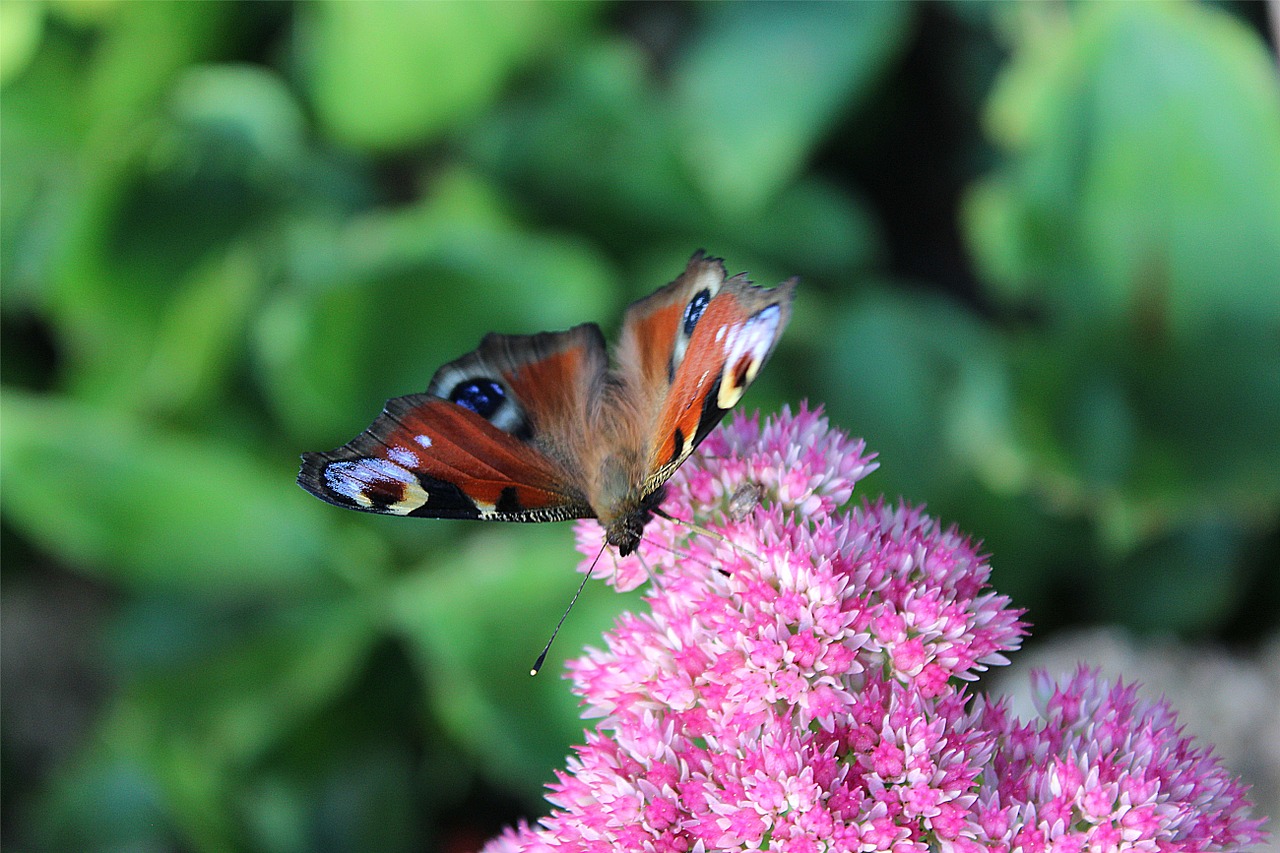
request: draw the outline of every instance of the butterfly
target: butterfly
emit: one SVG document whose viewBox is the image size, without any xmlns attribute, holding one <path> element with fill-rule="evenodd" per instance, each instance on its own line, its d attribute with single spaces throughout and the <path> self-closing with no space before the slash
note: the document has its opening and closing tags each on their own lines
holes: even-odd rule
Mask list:
<svg viewBox="0 0 1280 853">
<path fill-rule="evenodd" d="M 527 522 L 597 518 L 605 531 L 605 540 L 624 556 L 634 551 L 663 498 L 668 479 L 739 400 L 769 358 L 789 320 L 797 279 L 771 289 L 756 287 L 742 274 L 727 277 L 723 261 L 699 250 L 677 279 L 628 307 L 612 366 L 600 327 L 590 322 L 564 331 L 525 335 L 486 334 L 477 349 L 439 368 L 424 393 L 393 398 L 365 432 L 333 451 L 303 454 L 298 484 L 315 496 L 339 507 L 389 515 Z"/>
</svg>

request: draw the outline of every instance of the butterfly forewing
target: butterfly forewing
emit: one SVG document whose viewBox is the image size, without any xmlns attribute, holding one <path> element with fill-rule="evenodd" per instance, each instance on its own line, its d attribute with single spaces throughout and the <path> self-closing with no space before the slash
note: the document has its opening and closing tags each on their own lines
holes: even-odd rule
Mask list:
<svg viewBox="0 0 1280 853">
<path fill-rule="evenodd" d="M 672 381 L 656 421 L 649 456 L 650 474 L 645 486 L 647 492 L 664 483 L 739 400 L 770 356 L 790 318 L 791 305 L 797 280 L 793 279 L 770 291 L 750 284 L 743 276 L 730 277 L 699 313 L 683 358 L 674 368 Z"/>
<path fill-rule="evenodd" d="M 305 453 L 299 483 L 315 496 L 339 506 L 376 513 L 441 518 L 466 518 L 518 521 L 545 521 L 592 516 L 591 508 L 556 463 L 465 407 L 424 394 L 392 399 L 371 427 L 347 445 L 327 453 Z"/>
<path fill-rule="evenodd" d="M 725 282 L 726 272 L 721 260 L 707 257 L 700 251 L 692 256 L 684 272 L 674 281 L 630 306 L 625 314 L 617 361 L 621 371 L 634 371 L 632 382 L 652 404 L 654 414 L 668 394 L 677 368 L 688 351 L 690 329 L 695 328 L 702 311 L 716 295 Z"/>
</svg>

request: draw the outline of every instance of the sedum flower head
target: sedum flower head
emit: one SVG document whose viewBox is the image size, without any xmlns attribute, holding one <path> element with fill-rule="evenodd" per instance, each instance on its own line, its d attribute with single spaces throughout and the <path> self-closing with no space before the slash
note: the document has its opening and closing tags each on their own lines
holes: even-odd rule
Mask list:
<svg viewBox="0 0 1280 853">
<path fill-rule="evenodd" d="M 820 412 L 803 409 L 767 420 L 735 417 L 673 478 L 664 511 L 711 531 L 655 520 L 634 555 L 610 561 L 605 573 L 620 590 L 651 580 L 645 613 L 623 614 L 605 644 L 569 664 L 575 691 L 597 726 L 550 787 L 551 814 L 532 826 L 522 824 L 489 843 L 489 853 L 562 849 L 588 851 L 900 851 L 1231 850 L 1257 842 L 1260 824 L 1248 819 L 1240 786 L 1179 734 L 1168 708 L 1139 704 L 1131 688 L 1108 687 L 1086 670 L 1060 689 L 1041 679 L 1043 720 L 1034 724 L 1011 719 L 1003 705 L 973 698 L 967 684 L 1019 646 L 1025 628 L 1007 599 L 988 590 L 989 566 L 970 541 L 914 508 L 874 502 L 841 512 L 857 481 L 876 467 L 863 445 L 830 428 Z M 602 533 L 592 521 L 578 528 L 582 550 L 594 557 Z"/>
<path fill-rule="evenodd" d="M 1139 699 L 1135 685 L 1110 684 L 1095 670 L 1082 667 L 1064 684 L 1055 684 L 1043 671 L 1032 674 L 1039 720 L 1026 724 L 1011 718 L 1001 705 L 988 705 L 981 713 L 981 725 L 996 736 L 998 745 L 991 771 L 984 778 L 973 850 L 1054 850 L 1215 851 L 1244 849 L 1260 841 L 1262 820 L 1249 820 L 1243 787 L 1218 766 L 1210 751 L 1195 745 L 1183 735 L 1174 713 L 1165 701 L 1152 702 Z"/>
</svg>

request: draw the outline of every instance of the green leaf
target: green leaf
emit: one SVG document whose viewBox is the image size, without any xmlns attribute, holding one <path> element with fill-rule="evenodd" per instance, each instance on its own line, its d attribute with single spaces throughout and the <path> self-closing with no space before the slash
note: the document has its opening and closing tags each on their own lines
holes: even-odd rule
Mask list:
<svg viewBox="0 0 1280 853">
<path fill-rule="evenodd" d="M 1020 442 L 1026 451 L 1027 485 L 1046 497 L 1045 509 L 1066 519 L 1076 514 L 1094 524 L 1102 549 L 1118 561 L 1169 539 L 1207 515 L 1247 520 L 1273 516 L 1280 496 L 1280 347 L 1280 239 L 1280 94 L 1273 63 L 1256 34 L 1213 6 L 1184 3 L 1007 6 L 1017 50 L 988 104 L 989 131 L 1008 153 L 1005 165 L 971 190 L 964 212 L 970 243 L 995 296 L 1011 305 L 1038 309 L 1017 343 L 1012 368 Z"/>
<path fill-rule="evenodd" d="M 673 95 L 681 131 L 681 152 L 691 175 L 715 209 L 747 216 L 760 211 L 801 169 L 814 147 L 840 114 L 854 105 L 905 42 L 912 8 L 895 3 L 745 3 L 698 7 L 707 14 L 701 32 L 673 69 Z"/>
<path fill-rule="evenodd" d="M 6 390 L 3 397 L 4 429 L 0 439 L 0 455 L 6 482 L 0 500 L 7 522 L 68 565 L 125 583 L 238 591 L 316 583 L 346 552 L 322 506 L 294 485 L 295 463 L 291 456 L 266 465 L 237 446 L 173 434 L 108 410 Z"/>
<path fill-rule="evenodd" d="M 115 697 L 80 754 L 56 775 L 41 823 L 52 844 L 63 849 L 111 849 L 110 844 L 138 843 L 141 839 L 178 835 L 193 849 L 214 851 L 244 849 L 233 806 L 246 774 L 302 722 L 321 709 L 352 681 L 375 638 L 376 622 L 365 602 L 349 600 L 301 605 L 275 614 L 270 623 L 196 656 L 163 668 L 128 673 L 124 690 Z"/>
<path fill-rule="evenodd" d="M 422 827 L 430 826 L 421 792 L 422 775 L 421 744 L 410 730 L 401 739 L 370 743 L 365 737 L 348 741 L 349 750 L 335 750 L 320 767 L 314 757 L 293 776 L 260 774 L 238 792 L 237 810 L 244 814 L 248 840 L 240 842 L 239 850 L 262 850 L 274 853 L 310 853 L 320 847 L 332 851 L 374 851 L 394 853 L 439 849 L 439 844 L 424 843 Z M 441 775 L 459 776 L 456 764 Z"/>
<path fill-rule="evenodd" d="M 9 81 L 24 71 L 36 53 L 43 33 L 45 8 L 44 4 L 26 0 L 26 2 L 8 2 L 0 6 L 0 85 L 7 85 Z"/>
<path fill-rule="evenodd" d="M 433 194 L 420 206 L 371 213 L 340 226 L 319 223 L 294 235 L 292 287 L 273 301 L 260 318 L 255 341 L 271 403 L 301 442 L 321 444 L 347 440 L 378 413 L 387 398 L 423 391 L 437 367 L 474 348 L 485 332 L 534 333 L 612 315 L 613 271 L 595 251 L 570 238 L 532 233 L 509 221 L 483 185 L 464 173 L 444 175 Z"/>
<path fill-rule="evenodd" d="M 504 179 L 504 185 L 528 197 L 528 207 L 546 211 L 607 246 L 629 247 L 630 253 L 686 256 L 699 246 L 730 259 L 766 256 L 792 274 L 846 276 L 871 264 L 879 251 L 879 236 L 867 206 L 857 197 L 820 179 L 800 177 L 781 186 L 755 208 L 719 206 L 697 189 L 682 158 L 683 135 L 673 106 L 646 71 L 645 56 L 624 41 L 590 44 L 511 104 L 499 107 L 467 134 L 468 153 Z M 669 280 L 669 271 L 650 285 Z"/>
<path fill-rule="evenodd" d="M 1002 491 L 1023 484 L 1026 464 L 1012 427 L 1012 397 L 996 340 L 971 316 L 949 299 L 885 291 L 875 291 L 831 318 L 829 327 L 817 338 L 828 343 L 819 360 L 831 367 L 818 376 L 820 394 L 838 421 L 848 423 L 880 456 L 882 468 L 875 476 L 888 481 L 876 488 L 933 504 L 958 490 L 972 489 L 975 475 Z"/>
<path fill-rule="evenodd" d="M 672 116 L 646 74 L 645 56 L 632 44 L 609 40 L 585 45 L 580 52 L 559 63 L 524 96 L 488 115 L 468 136 L 468 152 L 487 167 L 499 173 L 510 186 L 535 196 L 541 205 L 574 222 L 581 230 L 617 239 L 624 234 L 642 243 L 655 233 L 703 228 L 707 213 L 680 165 Z"/>
<path fill-rule="evenodd" d="M 290 170 L 304 154 L 308 129 L 303 110 L 283 77 L 263 66 L 226 63 L 193 65 L 175 80 L 168 102 L 178 139 L 161 141 L 156 159 L 184 171 L 198 168 L 197 158 L 230 162 L 226 177 L 236 179 L 247 173 L 259 183 L 270 183 L 269 169 Z M 218 173 L 220 164 L 207 171 Z"/>
<path fill-rule="evenodd" d="M 196 66 L 179 75 L 147 157 L 149 169 L 129 184 L 112 216 L 110 246 L 94 256 L 94 297 L 103 301 L 96 344 L 88 344 L 89 328 L 67 317 L 62 328 L 72 353 L 93 358 L 75 359 L 68 384 L 79 398 L 122 408 L 191 416 L 236 392 L 225 382 L 247 338 L 249 318 L 256 312 L 279 255 L 278 242 L 263 238 L 263 227 L 299 189 L 305 158 L 301 113 L 281 81 L 271 73 L 242 66 Z"/>
<path fill-rule="evenodd" d="M 1280 183 L 1280 89 L 1271 59 L 1257 36 L 1230 15 L 1197 3 L 1075 5 L 1065 17 L 1059 7 L 1018 7 L 1017 52 L 988 105 L 991 126 L 1011 151 L 1007 167 L 976 188 L 966 209 L 970 242 L 985 273 L 1012 293 L 1041 295 L 1054 310 L 1058 321 L 1094 327 L 1144 324 L 1145 329 L 1186 338 L 1226 319 L 1254 333 L 1280 320 Z"/>
<path fill-rule="evenodd" d="M 529 669 L 582 578 L 572 570 L 579 558 L 573 550 L 568 526 L 539 525 L 481 532 L 466 546 L 405 578 L 392 599 L 393 618 L 415 655 L 429 689 L 428 701 L 448 733 L 480 760 L 491 782 L 535 801 L 554 770 L 563 766 L 570 744 L 581 742 L 583 725 L 577 714 L 577 704 L 562 676 L 564 659 L 579 656 L 584 645 L 600 646 L 602 631 L 636 595 L 621 596 L 592 581 L 570 614 L 541 674 L 530 678 Z"/>
<path fill-rule="evenodd" d="M 99 738 L 85 742 L 82 753 L 61 766 L 49 783 L 31 823 L 36 825 L 30 832 L 39 839 L 41 849 L 96 851 L 131 850 L 146 851 L 163 849 L 163 841 L 171 839 L 173 833 L 159 782 L 135 757 L 121 758 Z M 116 740 L 119 720 L 109 718 L 101 730 L 106 739 Z"/>
<path fill-rule="evenodd" d="M 845 280 L 872 267 L 881 255 L 881 238 L 878 226 L 868 206 L 861 200 L 826 182 L 802 177 L 780 190 L 756 216 L 744 208 L 716 223 L 707 223 L 706 229 L 715 239 L 716 252 L 723 255 L 732 266 L 743 263 L 758 255 L 766 257 L 787 270 L 786 275 L 818 276 L 834 280 Z"/>
<path fill-rule="evenodd" d="M 1160 453 L 1168 459 L 1180 482 L 1194 482 L 1192 500 L 1203 503 L 1222 502 L 1253 518 L 1265 518 L 1280 504 L 1280 338 L 1265 334 L 1242 334 L 1234 322 L 1206 325 L 1202 334 L 1165 353 L 1152 363 L 1140 365 L 1131 380 L 1135 406 L 1151 429 Z"/>
<path fill-rule="evenodd" d="M 79 103 L 84 130 L 83 142 L 64 177 L 75 184 L 76 192 L 66 201 L 50 263 L 52 320 L 66 348 L 68 366 L 82 391 L 104 401 L 122 392 L 125 406 L 132 401 L 130 380 L 142 372 L 162 300 L 156 296 L 172 284 L 172 268 L 152 279 L 114 264 L 114 251 L 121 243 L 122 218 L 147 167 L 144 158 L 158 138 L 163 123 L 156 120 L 169 87 L 186 66 L 203 58 L 216 47 L 218 32 L 230 10 L 219 4 L 159 2 L 122 5 L 103 27 L 86 78 L 75 82 L 84 89 Z M 171 245 L 148 234 L 153 251 Z"/>
<path fill-rule="evenodd" d="M 21 76 L 3 86 L 3 119 L 0 123 L 0 184 L 5 188 L 0 197 L 0 262 L 3 267 L 5 308 L 43 309 L 52 288 L 50 279 L 67 213 L 79 193 L 74 183 L 65 178 L 75 170 L 76 149 L 82 138 L 85 94 L 80 79 L 78 58 L 65 39 L 49 37 Z M 43 6 L 33 3 L 4 3 L 5 13 L 24 8 L 39 10 Z"/>
<path fill-rule="evenodd" d="M 377 611 L 366 598 L 344 594 L 340 599 L 300 602 L 272 613 L 268 622 L 240 634 L 210 652 L 161 671 L 149 673 L 130 689 L 137 692 L 137 701 L 160 729 L 190 739 L 195 748 L 217 754 L 215 767 L 242 767 L 272 748 L 302 718 L 315 711 L 351 682 L 377 635 Z"/>
<path fill-rule="evenodd" d="M 354 4 L 327 1 L 300 8 L 301 53 L 319 117 L 336 139 L 355 147 L 385 150 L 430 140 L 485 108 L 514 70 L 539 51 L 567 39 L 578 18 L 595 13 L 590 5 L 511 2 L 469 3 L 390 3 Z"/>
<path fill-rule="evenodd" d="M 1104 593 L 1102 618 L 1124 624 L 1140 632 L 1202 631 L 1217 625 L 1239 605 L 1241 555 L 1247 541 L 1243 531 L 1230 519 L 1201 518 L 1149 542 L 1098 578 Z"/>
<path fill-rule="evenodd" d="M 258 260 L 247 247 L 231 247 L 224 256 L 213 258 L 194 270 L 192 276 L 179 287 L 172 304 L 162 318 L 149 362 L 137 388 L 147 410 L 165 412 L 194 411 L 209 403 L 221 388 L 247 336 L 251 311 L 258 303 L 263 276 L 257 268 Z"/>
</svg>

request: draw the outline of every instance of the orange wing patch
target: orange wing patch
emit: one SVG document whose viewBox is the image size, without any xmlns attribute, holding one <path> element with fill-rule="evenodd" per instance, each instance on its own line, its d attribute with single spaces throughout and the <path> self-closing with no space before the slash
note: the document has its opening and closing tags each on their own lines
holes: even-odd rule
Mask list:
<svg viewBox="0 0 1280 853">
<path fill-rule="evenodd" d="M 739 401 L 770 356 L 789 318 L 794 279 L 771 291 L 758 289 L 732 278 L 706 308 L 691 336 L 684 359 L 680 363 L 660 415 L 650 456 L 651 481 L 660 485 Z"/>
</svg>

